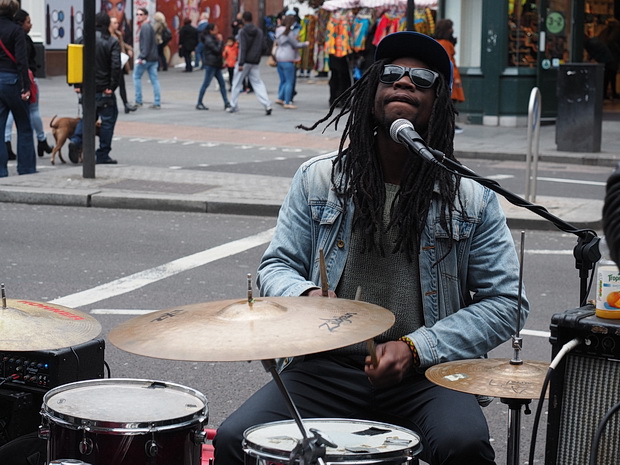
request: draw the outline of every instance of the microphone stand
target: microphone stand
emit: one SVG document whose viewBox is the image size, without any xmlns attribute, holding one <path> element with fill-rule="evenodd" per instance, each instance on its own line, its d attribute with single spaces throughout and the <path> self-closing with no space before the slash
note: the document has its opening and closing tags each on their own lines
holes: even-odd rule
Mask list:
<svg viewBox="0 0 620 465">
<path fill-rule="evenodd" d="M 478 176 L 475 172 L 463 165 L 451 159 L 447 158 L 443 152 L 427 147 L 434 157 L 437 164 L 471 179 L 501 195 L 511 203 L 519 207 L 523 207 L 548 220 L 561 230 L 578 236 L 578 242 L 574 249 L 573 254 L 576 260 L 576 267 L 579 271 L 580 283 L 580 306 L 584 306 L 587 302 L 587 297 L 589 292 L 588 283 L 589 272 L 593 269 L 595 264 L 601 257 L 599 246 L 600 239 L 592 229 L 579 229 L 554 215 L 542 206 L 534 204 L 505 189 L 495 181 Z"/>
</svg>

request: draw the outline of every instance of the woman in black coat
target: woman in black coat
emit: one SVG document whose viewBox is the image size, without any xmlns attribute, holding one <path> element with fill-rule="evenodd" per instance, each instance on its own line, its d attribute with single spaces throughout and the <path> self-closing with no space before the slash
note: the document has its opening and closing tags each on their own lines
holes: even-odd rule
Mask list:
<svg viewBox="0 0 620 465">
<path fill-rule="evenodd" d="M 2 43 L 0 50 L 0 134 L 4 134 L 6 124 L 9 111 L 13 114 L 17 128 L 17 174 L 25 174 L 36 173 L 36 159 L 33 136 L 33 131 L 30 120 L 29 104 L 31 83 L 28 74 L 28 64 L 26 35 L 23 29 L 12 20 L 19 7 L 17 0 L 0 0 L 0 39 Z M 0 144 L 0 177 L 8 176 L 7 164 L 8 160 L 7 148 L 5 144 Z"/>
<path fill-rule="evenodd" d="M 192 72 L 193 69 L 192 64 L 192 55 L 198 43 L 198 32 L 196 28 L 192 26 L 190 18 L 185 18 L 183 27 L 179 31 L 179 56 L 184 58 L 186 63 L 185 72 Z"/>
</svg>

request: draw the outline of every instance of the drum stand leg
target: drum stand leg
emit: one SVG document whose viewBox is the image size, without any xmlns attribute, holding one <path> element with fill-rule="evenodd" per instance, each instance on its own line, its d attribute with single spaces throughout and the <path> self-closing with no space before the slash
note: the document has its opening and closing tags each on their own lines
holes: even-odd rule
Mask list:
<svg viewBox="0 0 620 465">
<path fill-rule="evenodd" d="M 527 399 L 519 399 L 501 398 L 500 401 L 509 406 L 508 427 L 507 456 L 506 465 L 519 465 L 520 445 L 521 409 L 524 405 L 526 408 L 525 413 L 527 414 L 531 413 L 529 406 L 531 400 Z"/>
</svg>

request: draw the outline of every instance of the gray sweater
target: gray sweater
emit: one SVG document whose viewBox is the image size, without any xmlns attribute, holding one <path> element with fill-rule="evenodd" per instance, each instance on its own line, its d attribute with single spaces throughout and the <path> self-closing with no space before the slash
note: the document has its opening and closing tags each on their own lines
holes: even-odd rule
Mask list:
<svg viewBox="0 0 620 465">
<path fill-rule="evenodd" d="M 277 46 L 275 54 L 275 57 L 278 62 L 295 62 L 299 57 L 297 49 L 309 46 L 306 42 L 299 42 L 297 39 L 297 30 L 290 30 L 288 35 L 284 35 L 285 27 L 281 26 L 276 29 L 276 38 Z"/>
</svg>

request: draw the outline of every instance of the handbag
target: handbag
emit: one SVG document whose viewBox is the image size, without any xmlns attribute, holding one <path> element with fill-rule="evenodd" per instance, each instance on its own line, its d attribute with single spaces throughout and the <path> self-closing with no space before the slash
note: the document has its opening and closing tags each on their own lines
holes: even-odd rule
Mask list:
<svg viewBox="0 0 620 465">
<path fill-rule="evenodd" d="M 30 94 L 29 103 L 36 103 L 38 94 L 38 87 L 34 79 L 34 74 L 30 68 L 28 68 L 28 76 L 31 84 L 30 87 Z M 0 45 L 6 54 L 13 62 L 17 64 L 17 62 L 15 58 L 6 47 L 0 38 Z"/>
<path fill-rule="evenodd" d="M 277 48 L 277 43 L 278 42 L 274 41 L 272 46 L 271 53 L 268 58 L 268 65 L 272 67 L 276 67 L 277 65 L 277 58 L 276 60 L 275 55 Z"/>
</svg>

